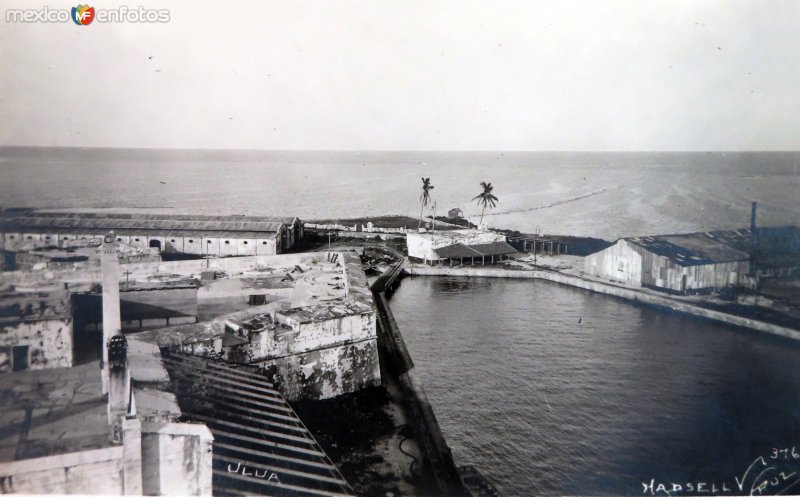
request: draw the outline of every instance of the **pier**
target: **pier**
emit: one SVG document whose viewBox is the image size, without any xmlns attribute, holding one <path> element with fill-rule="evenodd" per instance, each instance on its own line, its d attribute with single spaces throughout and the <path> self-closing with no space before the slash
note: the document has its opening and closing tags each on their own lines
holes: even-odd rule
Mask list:
<svg viewBox="0 0 800 497">
<path fill-rule="evenodd" d="M 568 245 L 556 241 L 543 238 L 517 237 L 508 236 L 506 241 L 516 249 L 522 252 L 547 255 L 559 255 L 568 253 Z"/>
</svg>

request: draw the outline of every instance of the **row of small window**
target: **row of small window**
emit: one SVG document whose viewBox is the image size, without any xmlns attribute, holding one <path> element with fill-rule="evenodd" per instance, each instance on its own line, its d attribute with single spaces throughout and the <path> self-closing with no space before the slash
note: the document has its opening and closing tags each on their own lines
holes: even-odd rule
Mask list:
<svg viewBox="0 0 800 497">
<path fill-rule="evenodd" d="M 14 240 L 15 236 L 10 234 L 9 239 Z M 27 240 L 31 240 L 34 238 L 31 236 L 26 236 Z M 194 239 L 189 239 L 187 243 L 194 243 Z M 49 235 L 44 238 L 49 241 L 51 238 Z M 170 242 L 175 244 L 176 240 L 175 239 L 171 239 Z M 134 242 L 139 242 L 140 240 L 139 238 L 135 238 Z M 211 244 L 213 240 L 207 240 L 207 244 Z M 267 245 L 267 241 L 262 241 L 262 245 Z M 226 240 L 224 244 L 230 244 L 230 241 Z M 70 238 L 66 236 L 62 240 L 67 240 Z M 244 240 L 243 244 L 247 245 L 248 241 Z M 81 240 L 86 240 L 86 237 L 81 237 Z M 117 238 L 117 241 L 122 241 L 122 238 Z"/>
</svg>

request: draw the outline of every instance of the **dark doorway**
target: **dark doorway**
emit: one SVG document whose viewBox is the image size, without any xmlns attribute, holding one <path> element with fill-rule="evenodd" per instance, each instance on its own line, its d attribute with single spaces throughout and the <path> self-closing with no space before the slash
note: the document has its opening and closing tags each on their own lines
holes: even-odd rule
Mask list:
<svg viewBox="0 0 800 497">
<path fill-rule="evenodd" d="M 153 248 L 157 248 L 159 251 L 163 248 L 162 247 L 160 240 L 150 240 L 149 243 L 149 247 Z"/>
<path fill-rule="evenodd" d="M 2 270 L 8 271 L 12 271 L 16 269 L 16 252 L 4 252 L 3 257 L 2 266 Z"/>
<path fill-rule="evenodd" d="M 12 371 L 21 371 L 29 368 L 29 346 L 12 346 Z"/>
<path fill-rule="evenodd" d="M 249 297 L 248 301 L 249 305 L 258 306 L 267 304 L 266 303 L 266 295 L 262 294 L 258 294 L 254 295 L 249 295 Z"/>
<path fill-rule="evenodd" d="M 74 364 L 77 365 L 100 359 L 102 355 L 102 332 L 101 328 L 102 320 L 102 296 L 98 293 L 77 293 L 72 295 L 72 303 L 74 312 L 73 331 L 73 352 Z"/>
</svg>

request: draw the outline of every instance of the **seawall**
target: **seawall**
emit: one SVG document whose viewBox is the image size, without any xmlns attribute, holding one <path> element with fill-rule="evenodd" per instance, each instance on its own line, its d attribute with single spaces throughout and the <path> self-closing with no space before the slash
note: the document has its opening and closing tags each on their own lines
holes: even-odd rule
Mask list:
<svg viewBox="0 0 800 497">
<path fill-rule="evenodd" d="M 457 269 L 430 267 L 432 268 L 405 267 L 404 272 L 409 275 L 432 276 L 445 276 L 510 278 L 529 279 L 539 279 L 588 290 L 603 294 L 656 306 L 687 314 L 738 326 L 795 340 L 800 341 L 800 331 L 754 319 L 701 307 L 688 302 L 678 301 L 669 297 L 586 279 L 579 277 L 551 271 L 533 270 L 514 270 L 483 268 Z"/>
<path fill-rule="evenodd" d="M 451 452 L 446 442 L 427 396 L 388 303 L 386 293 L 392 289 L 403 272 L 403 260 L 399 262 L 384 272 L 371 286 L 378 312 L 378 345 L 381 362 L 397 377 L 405 397 L 408 401 L 410 423 L 420 447 L 423 451 L 431 473 L 438 489 L 438 495 L 453 497 L 459 497 L 467 494 Z"/>
</svg>

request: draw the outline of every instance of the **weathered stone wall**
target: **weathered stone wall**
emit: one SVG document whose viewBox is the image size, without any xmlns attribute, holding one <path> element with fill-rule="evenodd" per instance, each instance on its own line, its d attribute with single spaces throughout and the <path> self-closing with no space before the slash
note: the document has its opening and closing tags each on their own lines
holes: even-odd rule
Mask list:
<svg viewBox="0 0 800 497">
<path fill-rule="evenodd" d="M 332 319 L 296 324 L 292 327 L 299 333 L 288 334 L 285 338 L 280 338 L 270 344 L 271 348 L 259 350 L 253 349 L 250 360 L 255 361 L 271 357 L 302 353 L 317 349 L 375 338 L 376 336 L 375 317 L 373 312 L 349 315 Z"/>
<path fill-rule="evenodd" d="M 123 446 L 112 447 L 31 459 L 0 464 L 0 493 L 51 494 L 90 494 L 121 495 L 125 494 L 123 463 Z"/>
<path fill-rule="evenodd" d="M 327 348 L 256 363 L 264 366 L 269 374 L 269 379 L 276 385 L 287 400 L 291 401 L 303 399 L 323 399 L 357 391 L 372 386 L 380 385 L 380 369 L 376 338 L 364 341 Z"/>
<path fill-rule="evenodd" d="M 0 322 L 0 373 L 11 369 L 10 355 L 12 346 L 29 346 L 29 369 L 37 369 L 71 367 L 73 363 L 73 322 L 71 318 L 62 318 L 60 319 L 30 320 L 13 322 Z"/>
</svg>

